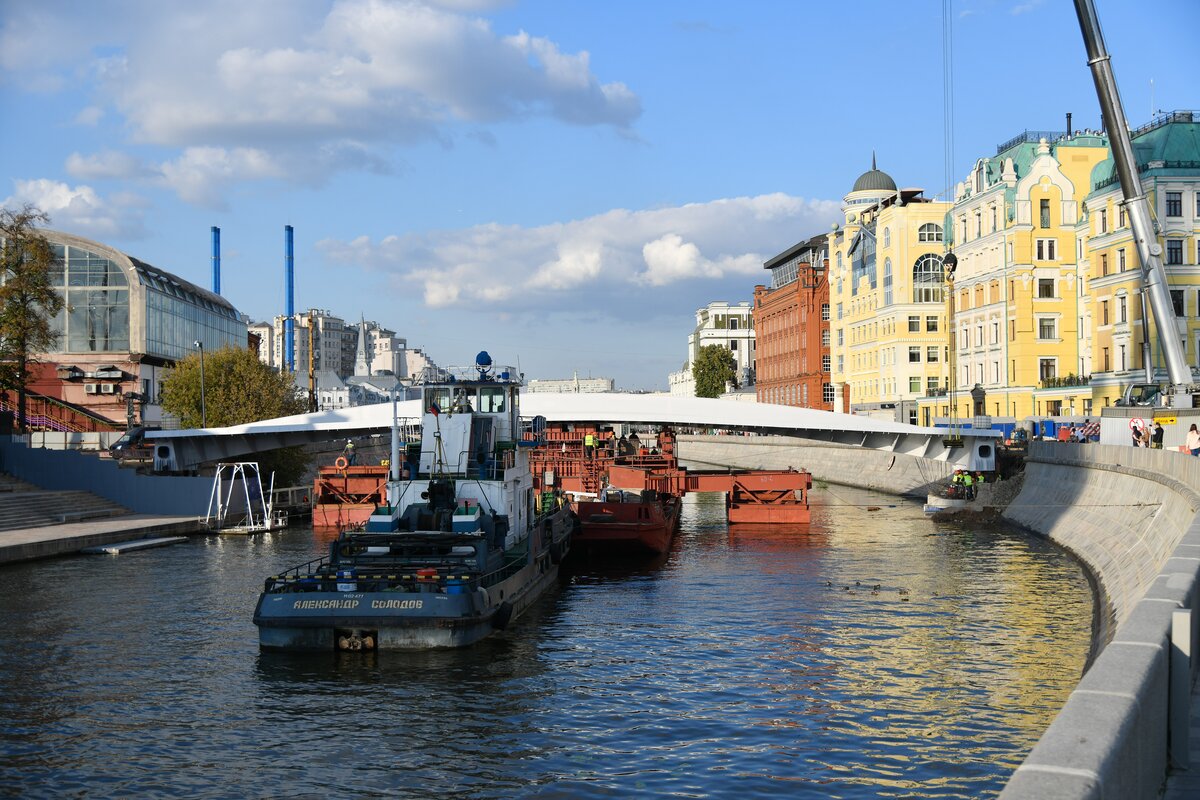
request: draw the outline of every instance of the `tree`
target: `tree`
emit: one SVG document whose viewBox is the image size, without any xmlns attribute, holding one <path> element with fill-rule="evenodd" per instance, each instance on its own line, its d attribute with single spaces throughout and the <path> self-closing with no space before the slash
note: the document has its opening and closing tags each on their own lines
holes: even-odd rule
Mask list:
<svg viewBox="0 0 1200 800">
<path fill-rule="evenodd" d="M 162 405 L 165 411 L 179 418 L 182 426 L 188 428 L 201 427 L 202 416 L 209 427 L 231 426 L 307 412 L 307 402 L 296 394 L 294 383 L 289 374 L 276 371 L 259 360 L 256 354 L 249 349 L 227 346 L 203 354 L 203 410 L 201 406 L 201 354 L 197 352 L 177 362 L 163 386 Z M 289 486 L 299 480 L 307 467 L 308 458 L 298 446 L 257 454 L 262 474 L 276 473 L 276 485 Z"/>
<path fill-rule="evenodd" d="M 24 433 L 30 365 L 39 362 L 39 356 L 54 349 L 59 338 L 51 322 L 63 308 L 64 300 L 53 284 L 54 253 L 49 243 L 34 227 L 49 222 L 49 216 L 29 204 L 18 210 L 0 209 L 0 388 L 17 390 L 18 396 L 17 426 Z"/>
<path fill-rule="evenodd" d="M 692 366 L 692 372 L 696 397 L 716 398 L 725 391 L 727 385 L 736 379 L 736 362 L 731 351 L 723 346 L 714 344 L 701 347 Z"/>
</svg>

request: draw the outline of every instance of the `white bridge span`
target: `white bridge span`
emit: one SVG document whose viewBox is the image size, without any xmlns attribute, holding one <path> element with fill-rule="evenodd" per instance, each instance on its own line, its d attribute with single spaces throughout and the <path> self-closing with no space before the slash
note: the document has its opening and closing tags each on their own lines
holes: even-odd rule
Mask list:
<svg viewBox="0 0 1200 800">
<path fill-rule="evenodd" d="M 573 394 L 538 393 L 521 395 L 521 417 L 527 421 L 539 416 L 552 423 L 630 424 L 733 431 L 787 436 L 891 452 L 938 461 L 965 469 L 989 471 L 995 468 L 996 430 L 962 429 L 963 447 L 946 447 L 946 430 L 921 427 L 859 416 L 775 405 L 659 395 L 613 393 Z M 394 407 L 389 403 L 284 417 L 231 427 L 147 432 L 147 439 L 154 447 L 154 466 L 157 471 L 191 470 L 207 463 L 230 460 L 273 449 L 390 432 Z M 419 399 L 396 403 L 399 424 L 419 424 L 422 408 Z"/>
</svg>

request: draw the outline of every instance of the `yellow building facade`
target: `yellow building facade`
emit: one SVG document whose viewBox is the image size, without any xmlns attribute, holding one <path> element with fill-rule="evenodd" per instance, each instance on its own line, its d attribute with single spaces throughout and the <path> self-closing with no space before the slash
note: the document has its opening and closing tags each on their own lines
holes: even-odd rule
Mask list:
<svg viewBox="0 0 1200 800">
<path fill-rule="evenodd" d="M 919 189 L 897 189 L 894 180 L 874 166 L 860 177 L 843 200 L 843 220 L 828 236 L 831 318 L 831 378 L 835 391 L 834 409 L 842 408 L 847 399 L 850 412 L 918 424 L 917 399 L 945 388 L 947 380 L 947 321 L 942 264 L 944 248 L 944 218 L 951 204 L 927 200 Z"/>
<path fill-rule="evenodd" d="M 1143 304 L 1141 264 L 1111 160 L 1099 164 L 1092 173 L 1092 191 L 1085 201 L 1085 216 L 1078 227 L 1078 239 L 1086 260 L 1090 301 L 1084 337 L 1091 345 L 1087 361 L 1095 407 L 1112 406 L 1130 384 L 1148 382 L 1169 383 L 1159 342 L 1162 335 L 1175 335 L 1181 340 L 1196 383 L 1200 359 L 1200 125 L 1194 112 L 1171 112 L 1132 132 L 1142 192 L 1150 203 L 1175 314 L 1175 330 L 1166 332 L 1157 331 L 1147 299 Z"/>
<path fill-rule="evenodd" d="M 1076 234 L 1093 169 L 1108 156 L 1107 140 L 1101 135 L 1025 134 L 1001 145 L 995 157 L 978 159 L 966 179 L 955 187 L 956 200 L 948 219 L 950 243 L 958 260 L 950 293 L 954 416 L 962 420 L 977 415 L 1017 417 L 1092 413 L 1082 335 L 1087 304 L 1086 286 Z M 922 417 L 950 417 L 949 399 L 933 397 L 921 401 Z"/>
</svg>

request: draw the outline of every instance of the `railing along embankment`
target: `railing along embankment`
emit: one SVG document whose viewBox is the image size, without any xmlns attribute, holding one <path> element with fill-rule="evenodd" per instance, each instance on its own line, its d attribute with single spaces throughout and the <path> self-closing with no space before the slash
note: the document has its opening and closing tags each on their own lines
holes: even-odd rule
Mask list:
<svg viewBox="0 0 1200 800">
<path fill-rule="evenodd" d="M 1074 553 L 1091 569 L 1111 615 L 1111 638 L 1103 647 L 1047 731 L 1009 781 L 1001 798 L 1157 798 L 1170 764 L 1186 766 L 1188 712 L 1195 660 L 1187 656 L 1195 651 L 1200 616 L 1194 613 L 1200 554 L 1200 460 L 1179 452 L 1108 445 L 1032 442 L 1028 456 L 1023 490 L 1004 512 L 1006 518 L 1043 535 Z"/>
</svg>

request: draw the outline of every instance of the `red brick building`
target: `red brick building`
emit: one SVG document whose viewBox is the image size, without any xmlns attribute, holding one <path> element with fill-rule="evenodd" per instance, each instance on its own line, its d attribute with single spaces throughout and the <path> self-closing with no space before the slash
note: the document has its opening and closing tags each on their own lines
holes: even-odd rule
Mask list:
<svg viewBox="0 0 1200 800">
<path fill-rule="evenodd" d="M 828 264 L 825 235 L 820 235 L 798 244 L 766 262 L 763 267 L 771 272 L 771 286 L 757 285 L 754 292 L 753 315 L 757 338 L 756 362 L 757 398 L 759 402 L 833 411 L 834 393 L 830 378 L 830 326 Z"/>
</svg>

